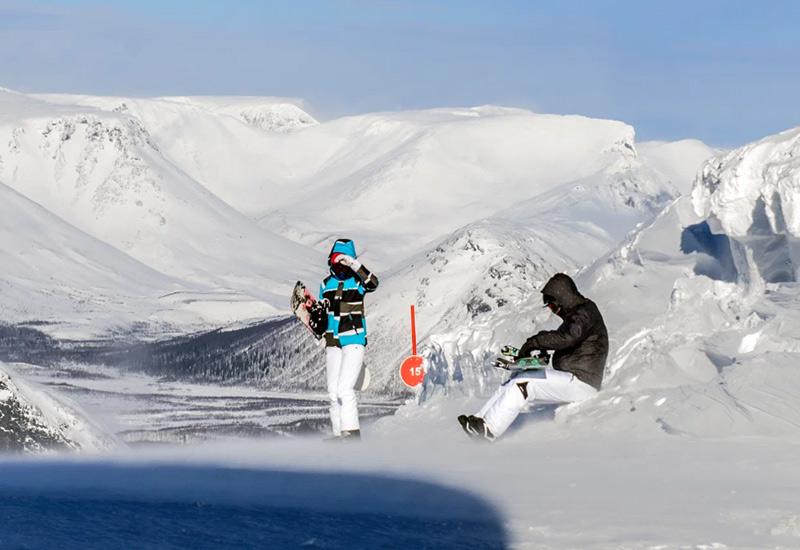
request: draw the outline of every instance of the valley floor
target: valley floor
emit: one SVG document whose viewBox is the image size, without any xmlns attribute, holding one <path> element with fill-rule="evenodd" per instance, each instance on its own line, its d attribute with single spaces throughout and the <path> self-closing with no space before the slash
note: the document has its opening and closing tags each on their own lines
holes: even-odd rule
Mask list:
<svg viewBox="0 0 800 550">
<path fill-rule="evenodd" d="M 327 396 L 322 394 L 269 392 L 251 386 L 203 384 L 172 380 L 97 366 L 72 364 L 54 368 L 17 363 L 12 368 L 20 376 L 43 387 L 50 394 L 66 398 L 106 433 L 115 435 L 123 442 L 132 446 L 151 444 L 188 444 L 214 439 L 270 437 L 325 430 L 329 424 Z M 364 398 L 361 409 L 366 423 L 395 411 L 399 403 Z"/>
</svg>

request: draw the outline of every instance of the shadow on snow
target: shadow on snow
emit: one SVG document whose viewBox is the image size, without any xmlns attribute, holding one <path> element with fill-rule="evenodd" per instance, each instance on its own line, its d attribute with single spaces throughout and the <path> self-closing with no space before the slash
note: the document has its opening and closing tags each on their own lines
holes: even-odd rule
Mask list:
<svg viewBox="0 0 800 550">
<path fill-rule="evenodd" d="M 117 465 L 101 463 L 37 463 L 7 462 L 0 469 L 0 546 L 36 548 L 297 548 L 507 548 L 508 541 L 497 512 L 490 505 L 473 494 L 427 482 L 353 473 L 295 472 L 198 466 L 154 465 Z"/>
</svg>

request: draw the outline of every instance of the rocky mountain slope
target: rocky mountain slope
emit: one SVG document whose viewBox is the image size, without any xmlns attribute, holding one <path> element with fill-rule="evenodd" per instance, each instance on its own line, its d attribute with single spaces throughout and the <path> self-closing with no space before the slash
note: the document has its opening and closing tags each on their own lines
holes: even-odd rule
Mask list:
<svg viewBox="0 0 800 550">
<path fill-rule="evenodd" d="M 111 449 L 115 444 L 114 440 L 103 434 L 79 413 L 72 405 L 52 396 L 49 392 L 36 388 L 13 376 L 13 370 L 7 365 L 0 363 L 0 453 L 33 453 L 45 451 L 66 450 L 94 451 Z"/>
</svg>

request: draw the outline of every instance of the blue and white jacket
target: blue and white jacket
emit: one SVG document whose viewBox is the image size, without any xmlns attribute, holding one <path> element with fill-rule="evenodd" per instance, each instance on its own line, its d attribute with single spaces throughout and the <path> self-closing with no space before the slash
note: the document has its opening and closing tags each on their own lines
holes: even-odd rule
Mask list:
<svg viewBox="0 0 800 550">
<path fill-rule="evenodd" d="M 364 305 L 364 295 L 377 289 L 379 283 L 377 277 L 370 272 L 365 266 L 361 265 L 357 271 L 348 270 L 346 275 L 337 276 L 331 267 L 331 275 L 325 278 L 320 287 L 319 300 L 328 300 L 328 322 L 325 337 L 327 347 L 340 347 L 354 344 L 367 345 L 367 330 Z M 356 258 L 356 250 L 353 242 L 348 239 L 338 239 L 332 247 L 329 258 L 333 255 L 339 253 Z"/>
</svg>

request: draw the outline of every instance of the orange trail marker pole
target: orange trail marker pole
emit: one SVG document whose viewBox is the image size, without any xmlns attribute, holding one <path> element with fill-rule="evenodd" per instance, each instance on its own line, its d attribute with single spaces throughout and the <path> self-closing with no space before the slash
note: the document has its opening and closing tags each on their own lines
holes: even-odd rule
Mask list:
<svg viewBox="0 0 800 550">
<path fill-rule="evenodd" d="M 413 304 L 410 306 L 411 324 L 412 351 L 412 355 L 417 356 L 417 342 L 416 335 L 415 312 L 415 307 Z"/>
<path fill-rule="evenodd" d="M 410 388 L 414 388 L 420 385 L 424 381 L 425 373 L 423 365 L 424 361 L 423 357 L 417 355 L 417 342 L 415 316 L 415 307 L 412 303 L 410 307 L 411 325 L 412 355 L 406 358 L 400 366 L 400 375 L 401 379 L 406 386 Z"/>
</svg>

